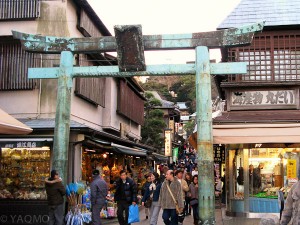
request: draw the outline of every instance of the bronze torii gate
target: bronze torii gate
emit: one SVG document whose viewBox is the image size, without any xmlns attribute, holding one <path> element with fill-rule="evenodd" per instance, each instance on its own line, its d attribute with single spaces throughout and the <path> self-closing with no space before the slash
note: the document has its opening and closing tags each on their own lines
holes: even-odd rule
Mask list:
<svg viewBox="0 0 300 225">
<path fill-rule="evenodd" d="M 215 64 L 209 62 L 209 48 L 215 48 L 246 45 L 251 43 L 254 33 L 263 29 L 263 22 L 239 28 L 209 32 L 187 34 L 155 35 L 142 35 L 141 26 L 115 26 L 116 37 L 80 38 L 57 37 L 33 35 L 13 31 L 14 38 L 20 39 L 23 49 L 30 52 L 53 54 L 61 53 L 60 68 L 28 68 L 28 79 L 50 79 L 58 79 L 58 87 L 56 115 L 54 137 L 53 162 L 52 167 L 61 171 L 63 180 L 66 184 L 67 170 L 68 148 L 70 129 L 70 113 L 72 82 L 73 77 L 116 77 L 149 76 L 187 75 L 196 74 L 197 126 L 197 140 L 199 183 L 199 224 L 215 224 L 215 205 L 213 169 L 213 151 L 211 85 L 210 75 L 243 74 L 247 72 L 246 63 L 225 63 Z M 144 50 L 171 50 L 174 49 L 196 49 L 196 64 L 145 65 Z M 73 67 L 73 53 L 95 53 L 117 51 L 118 55 L 118 66 L 107 66 Z"/>
</svg>

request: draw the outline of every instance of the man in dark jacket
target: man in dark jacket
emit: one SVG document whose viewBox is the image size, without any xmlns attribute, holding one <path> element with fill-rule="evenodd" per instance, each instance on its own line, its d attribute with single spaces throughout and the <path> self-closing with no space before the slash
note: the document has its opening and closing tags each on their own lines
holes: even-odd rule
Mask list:
<svg viewBox="0 0 300 225">
<path fill-rule="evenodd" d="M 104 205 L 105 205 L 106 197 L 108 193 L 108 187 L 105 181 L 99 176 L 100 174 L 99 170 L 94 170 L 93 173 L 93 180 L 90 186 L 91 191 L 91 195 L 92 215 L 92 224 L 95 225 L 101 225 L 100 216 L 100 212 Z"/>
<path fill-rule="evenodd" d="M 135 183 L 131 178 L 127 177 L 127 173 L 125 170 L 121 170 L 120 173 L 120 177 L 115 183 L 116 190 L 115 194 L 114 199 L 117 203 L 118 211 L 117 209 L 117 214 L 118 220 L 120 225 L 127 225 L 128 223 L 129 206 L 132 204 L 135 205 L 137 201 L 137 187 Z M 125 219 L 123 215 L 123 214 L 125 210 Z"/>
<path fill-rule="evenodd" d="M 47 196 L 48 203 L 49 207 L 49 225 L 63 225 L 64 211 L 63 203 L 64 205 L 64 200 L 63 196 L 65 195 L 66 191 L 59 175 L 56 170 L 52 170 L 51 172 L 51 176 L 45 180 L 45 185 Z"/>
<path fill-rule="evenodd" d="M 254 168 L 253 173 L 253 185 L 254 193 L 256 194 L 260 192 L 262 187 L 261 169 L 262 170 L 264 166 L 264 164 L 263 163 L 259 163 L 258 167 L 256 168 Z"/>
</svg>

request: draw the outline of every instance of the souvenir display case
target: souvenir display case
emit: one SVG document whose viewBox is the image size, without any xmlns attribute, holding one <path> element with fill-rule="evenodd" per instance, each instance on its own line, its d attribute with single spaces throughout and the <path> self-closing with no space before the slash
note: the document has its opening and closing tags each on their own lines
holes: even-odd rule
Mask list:
<svg viewBox="0 0 300 225">
<path fill-rule="evenodd" d="M 22 141 L 10 142 L 3 144 L 13 146 L 11 147 L 0 147 L 0 211 L 3 217 L 7 219 L 6 224 L 12 224 L 10 225 L 33 223 L 36 225 L 44 225 L 49 222 L 47 197 L 45 189 L 45 179 L 49 177 L 50 165 L 50 147 L 40 147 L 44 145 L 44 141 L 34 141 L 30 139 L 22 139 Z"/>
<path fill-rule="evenodd" d="M 228 174 L 229 180 L 229 190 L 227 196 L 228 208 L 227 215 L 235 215 L 253 213 L 280 213 L 278 201 L 279 191 L 283 192 L 284 196 L 287 196 L 288 192 L 293 184 L 297 181 L 298 174 L 299 156 L 300 148 L 261 148 L 241 148 L 228 151 L 228 170 L 233 172 Z"/>
<path fill-rule="evenodd" d="M 45 180 L 49 175 L 50 163 L 50 150 L 47 146 L 42 148 L 29 148 L 25 149 L 17 148 L 12 149 L 8 148 L 1 148 L 0 179 L 0 199 L 12 199 L 35 200 L 46 200 L 47 198 L 44 186 Z"/>
</svg>

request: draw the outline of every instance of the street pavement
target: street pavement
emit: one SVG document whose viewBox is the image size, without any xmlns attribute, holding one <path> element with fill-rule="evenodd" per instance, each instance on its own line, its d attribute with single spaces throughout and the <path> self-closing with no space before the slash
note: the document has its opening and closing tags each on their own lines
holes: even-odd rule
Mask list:
<svg viewBox="0 0 300 225">
<path fill-rule="evenodd" d="M 261 225 L 261 219 L 246 218 L 234 217 L 229 217 L 225 215 L 225 213 L 226 209 L 224 205 L 223 207 L 216 207 L 215 213 L 216 225 Z M 135 225 L 149 225 L 149 219 L 146 219 L 144 207 L 140 206 L 140 222 L 138 223 L 133 224 Z M 104 219 L 102 220 L 103 224 L 111 225 L 115 225 L 119 224 L 116 218 L 112 218 L 114 219 Z M 186 216 L 183 222 L 183 225 L 193 225 L 193 215 L 188 215 L 190 216 Z M 161 209 L 157 225 L 164 225 L 162 218 L 162 211 Z"/>
</svg>

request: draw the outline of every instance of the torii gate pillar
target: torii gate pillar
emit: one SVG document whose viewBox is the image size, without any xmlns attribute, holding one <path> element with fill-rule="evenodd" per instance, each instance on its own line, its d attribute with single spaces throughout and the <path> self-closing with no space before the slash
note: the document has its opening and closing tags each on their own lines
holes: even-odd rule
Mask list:
<svg viewBox="0 0 300 225">
<path fill-rule="evenodd" d="M 53 160 L 52 167 L 59 171 L 60 175 L 64 182 L 68 181 L 67 180 L 67 173 L 69 141 L 70 131 L 70 123 L 71 93 L 72 89 L 73 57 L 73 53 L 69 51 L 62 51 L 60 61 L 60 66 L 59 70 L 60 76 L 58 76 L 58 86 L 56 108 L 56 114 L 54 134 L 54 139 L 53 154 L 54 155 Z"/>
</svg>

